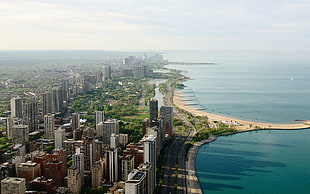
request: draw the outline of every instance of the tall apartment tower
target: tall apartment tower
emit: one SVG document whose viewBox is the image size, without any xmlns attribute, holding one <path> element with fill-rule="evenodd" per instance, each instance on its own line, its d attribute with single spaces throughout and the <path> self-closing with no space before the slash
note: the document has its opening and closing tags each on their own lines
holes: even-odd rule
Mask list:
<svg viewBox="0 0 310 194">
<path fill-rule="evenodd" d="M 26 192 L 26 179 L 24 178 L 8 177 L 2 180 L 1 181 L 1 194 L 14 194 L 16 193 L 21 194 L 25 194 Z"/>
<path fill-rule="evenodd" d="M 73 166 L 68 169 L 68 190 L 73 194 L 80 194 L 81 192 L 81 188 L 82 184 L 81 179 L 81 175 L 79 170 L 78 167 L 74 166 Z"/>
<path fill-rule="evenodd" d="M 111 67 L 109 66 L 105 66 L 104 69 L 103 74 L 104 80 L 111 79 Z"/>
<path fill-rule="evenodd" d="M 110 147 L 111 149 L 115 149 L 118 148 L 119 144 L 119 135 L 117 135 L 114 133 L 112 133 L 110 137 Z"/>
<path fill-rule="evenodd" d="M 28 141 L 29 137 L 28 136 L 28 126 L 26 125 L 16 125 L 12 127 L 12 139 L 14 144 L 22 144 Z"/>
<path fill-rule="evenodd" d="M 42 94 L 42 100 L 43 104 L 41 105 L 43 105 L 42 109 L 43 115 L 47 115 L 49 113 L 53 113 L 53 110 L 52 105 L 53 107 L 52 93 L 48 92 L 46 92 Z"/>
<path fill-rule="evenodd" d="M 117 182 L 119 178 L 118 176 L 119 172 L 119 168 L 118 155 L 117 149 L 112 149 L 108 151 L 108 161 L 109 169 L 108 167 L 109 171 L 109 178 L 110 182 Z"/>
<path fill-rule="evenodd" d="M 80 128 L 80 114 L 78 113 L 72 113 L 72 131 L 73 131 Z"/>
<path fill-rule="evenodd" d="M 163 118 L 164 126 L 164 133 L 170 135 L 172 134 L 173 124 L 173 107 L 161 106 L 160 110 L 160 114 Z"/>
<path fill-rule="evenodd" d="M 107 121 L 103 122 L 103 138 L 102 136 L 103 143 L 110 145 L 111 141 L 110 142 L 111 137 L 110 139 L 112 133 L 116 134 L 117 136 L 119 133 L 119 122 L 115 119 L 108 119 Z"/>
<path fill-rule="evenodd" d="M 52 114 L 47 114 L 49 115 L 44 115 L 44 134 L 45 138 L 54 138 L 54 130 L 55 126 L 54 115 Z"/>
<path fill-rule="evenodd" d="M 65 129 L 64 129 L 60 127 L 56 130 L 54 130 L 55 147 L 55 149 L 62 149 L 63 147 L 63 143 L 65 140 Z"/>
<path fill-rule="evenodd" d="M 146 192 L 146 183 L 145 179 L 146 177 L 145 173 L 137 170 L 135 170 L 129 174 L 128 179 L 125 183 L 125 194 L 145 194 Z"/>
<path fill-rule="evenodd" d="M 138 170 L 145 173 L 146 177 L 145 182 L 146 180 L 146 192 L 144 193 L 149 194 L 153 194 L 152 183 L 152 179 L 153 181 L 152 176 L 153 176 L 152 169 L 152 165 L 149 163 L 143 163 L 138 166 Z"/>
<path fill-rule="evenodd" d="M 134 169 L 134 156 L 129 154 L 129 155 L 124 156 L 121 161 L 122 163 L 122 180 L 125 181 L 128 179 L 128 176 L 130 172 Z"/>
<path fill-rule="evenodd" d="M 153 98 L 154 99 L 151 99 L 150 103 L 149 107 L 150 105 L 150 121 L 152 121 L 158 118 L 158 100 Z"/>
<path fill-rule="evenodd" d="M 22 98 L 18 97 L 15 97 L 10 100 L 11 112 L 11 116 L 14 117 L 22 118 Z"/>
<path fill-rule="evenodd" d="M 91 172 L 92 188 L 96 188 L 100 186 L 101 186 L 102 181 L 103 177 L 103 161 L 99 160 L 100 161 L 95 162 L 92 167 L 91 170 Z"/>
<path fill-rule="evenodd" d="M 151 135 L 147 136 L 144 136 L 142 140 L 143 142 L 144 159 L 144 163 L 150 163 L 152 166 L 152 174 L 151 179 L 152 177 L 151 192 L 152 192 L 155 190 L 156 186 L 156 137 L 155 137 Z"/>
<path fill-rule="evenodd" d="M 29 132 L 32 132 L 38 129 L 37 116 L 38 118 L 37 107 L 37 101 L 36 103 L 35 99 L 30 99 L 24 104 L 23 105 L 23 117 L 24 124 L 27 124 Z"/>
<path fill-rule="evenodd" d="M 73 160 L 72 166 L 73 166 L 77 167 L 80 173 L 81 177 L 81 183 L 83 186 L 84 182 L 84 154 L 82 153 L 81 152 L 80 148 L 77 148 L 76 151 L 76 153 L 72 156 Z"/>
<path fill-rule="evenodd" d="M 52 96 L 53 112 L 57 113 L 58 112 L 63 112 L 63 102 L 62 87 L 60 86 L 56 86 L 58 87 L 53 88 L 52 92 Z"/>
<path fill-rule="evenodd" d="M 12 130 L 14 123 L 14 119 L 11 117 L 7 117 L 6 120 L 6 133 L 7 137 L 12 137 L 13 133 L 12 135 L 13 132 Z"/>
<path fill-rule="evenodd" d="M 104 112 L 102 111 L 96 111 L 95 114 L 95 121 L 97 123 L 95 123 L 97 127 L 97 124 L 104 121 Z"/>
</svg>

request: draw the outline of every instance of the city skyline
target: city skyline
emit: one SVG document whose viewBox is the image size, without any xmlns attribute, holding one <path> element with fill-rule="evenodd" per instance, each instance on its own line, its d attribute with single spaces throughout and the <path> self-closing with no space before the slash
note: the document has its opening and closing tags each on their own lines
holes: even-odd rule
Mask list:
<svg viewBox="0 0 310 194">
<path fill-rule="evenodd" d="M 100 0 L 54 1 L 49 0 L 39 1 L 34 0 L 26 1 L 16 0 L 14 1 L 0 1 L 0 8 L 1 17 L 0 24 L 2 30 L 0 50 L 47 50 L 88 49 L 132 51 L 137 50 L 210 49 L 249 49 L 292 50 L 296 49 L 303 50 L 308 50 L 310 41 L 309 37 L 310 24 L 307 20 L 310 15 L 308 11 L 310 7 L 310 2 L 305 0 L 291 1 L 247 1 L 241 0 L 227 1 L 223 0 L 217 1 L 200 1 L 177 0 L 151 2 L 132 0 L 98 1 Z"/>
</svg>

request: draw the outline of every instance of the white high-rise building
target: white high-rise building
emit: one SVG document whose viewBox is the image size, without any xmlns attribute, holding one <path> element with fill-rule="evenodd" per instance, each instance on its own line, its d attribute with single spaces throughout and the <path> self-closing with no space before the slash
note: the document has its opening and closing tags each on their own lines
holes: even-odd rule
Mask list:
<svg viewBox="0 0 310 194">
<path fill-rule="evenodd" d="M 44 134 L 45 138 L 54 138 L 54 130 L 55 126 L 54 115 L 52 114 L 47 114 L 49 115 L 44 115 Z"/>
<path fill-rule="evenodd" d="M 146 183 L 145 179 L 146 177 L 145 173 L 137 170 L 135 170 L 128 175 L 128 179 L 125 183 L 125 194 L 145 194 L 146 192 Z"/>
<path fill-rule="evenodd" d="M 150 163 L 152 166 L 152 183 L 151 187 L 152 192 L 153 192 L 156 186 L 156 137 L 155 137 L 151 135 L 147 136 L 144 136 L 142 140 L 143 142 L 144 159 L 144 163 Z"/>
<path fill-rule="evenodd" d="M 110 139 L 110 148 L 112 149 L 116 149 L 118 147 L 119 143 L 119 136 L 114 133 L 112 133 Z"/>
<path fill-rule="evenodd" d="M 22 98 L 18 97 L 15 97 L 10 100 L 11 112 L 11 116 L 14 117 L 22 118 Z"/>
<path fill-rule="evenodd" d="M 104 112 L 102 111 L 96 111 L 95 114 L 95 121 L 97 123 L 95 123 L 97 127 L 97 124 L 104 121 Z"/>
<path fill-rule="evenodd" d="M 108 160 L 109 170 L 109 178 L 110 182 L 117 182 L 118 180 L 118 173 L 119 169 L 118 162 L 118 154 L 117 149 L 113 149 L 108 151 L 108 158 L 109 162 Z"/>
<path fill-rule="evenodd" d="M 65 140 L 65 129 L 63 129 L 60 127 L 56 130 L 54 130 L 55 144 L 55 149 L 62 149 L 63 147 L 63 143 Z"/>
</svg>

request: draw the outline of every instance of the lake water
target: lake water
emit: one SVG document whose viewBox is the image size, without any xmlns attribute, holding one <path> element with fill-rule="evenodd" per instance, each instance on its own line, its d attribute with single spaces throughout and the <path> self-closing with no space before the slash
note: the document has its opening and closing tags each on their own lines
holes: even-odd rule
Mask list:
<svg viewBox="0 0 310 194">
<path fill-rule="evenodd" d="M 310 120 L 310 57 L 305 53 L 296 53 L 280 52 L 276 53 L 260 52 L 234 52 L 226 53 L 216 52 L 199 51 L 195 52 L 172 52 L 165 55 L 170 61 L 201 62 L 214 62 L 218 65 L 168 65 L 167 68 L 186 70 L 184 74 L 192 79 L 185 82 L 186 88 L 180 91 L 199 108 L 203 108 L 208 112 L 246 120 L 273 123 L 293 123 L 298 119 Z M 203 145 L 199 150 L 196 161 L 196 173 L 204 193 L 289 193 L 309 193 L 310 189 L 310 129 L 289 131 L 285 130 L 272 130 L 249 132 L 220 137 L 213 143 Z"/>
<path fill-rule="evenodd" d="M 199 180 L 204 193 L 249 193 L 253 194 L 272 193 L 274 194 L 309 193 L 310 189 L 310 130 L 300 130 L 296 131 L 282 130 L 272 130 L 270 131 L 262 131 L 248 132 L 234 135 L 218 137 L 218 139 L 212 143 L 203 145 L 199 150 L 196 161 L 196 169 Z"/>
</svg>

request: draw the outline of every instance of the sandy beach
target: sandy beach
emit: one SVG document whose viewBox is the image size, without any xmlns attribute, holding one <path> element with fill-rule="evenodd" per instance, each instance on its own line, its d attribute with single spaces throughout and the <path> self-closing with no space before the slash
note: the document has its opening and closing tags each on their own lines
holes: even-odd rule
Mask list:
<svg viewBox="0 0 310 194">
<path fill-rule="evenodd" d="M 224 116 L 210 113 L 202 111 L 196 108 L 190 106 L 190 104 L 186 102 L 182 95 L 177 91 L 175 91 L 174 94 L 173 101 L 175 105 L 181 109 L 182 109 L 191 113 L 195 116 L 207 116 L 210 122 L 211 121 L 221 121 L 228 122 L 232 121 L 235 122 L 242 124 L 240 126 L 234 125 L 237 130 L 243 131 L 259 129 L 302 129 L 309 128 L 310 126 L 310 122 L 306 121 L 294 124 L 283 124 L 265 123 L 250 121 L 242 120 Z"/>
</svg>

